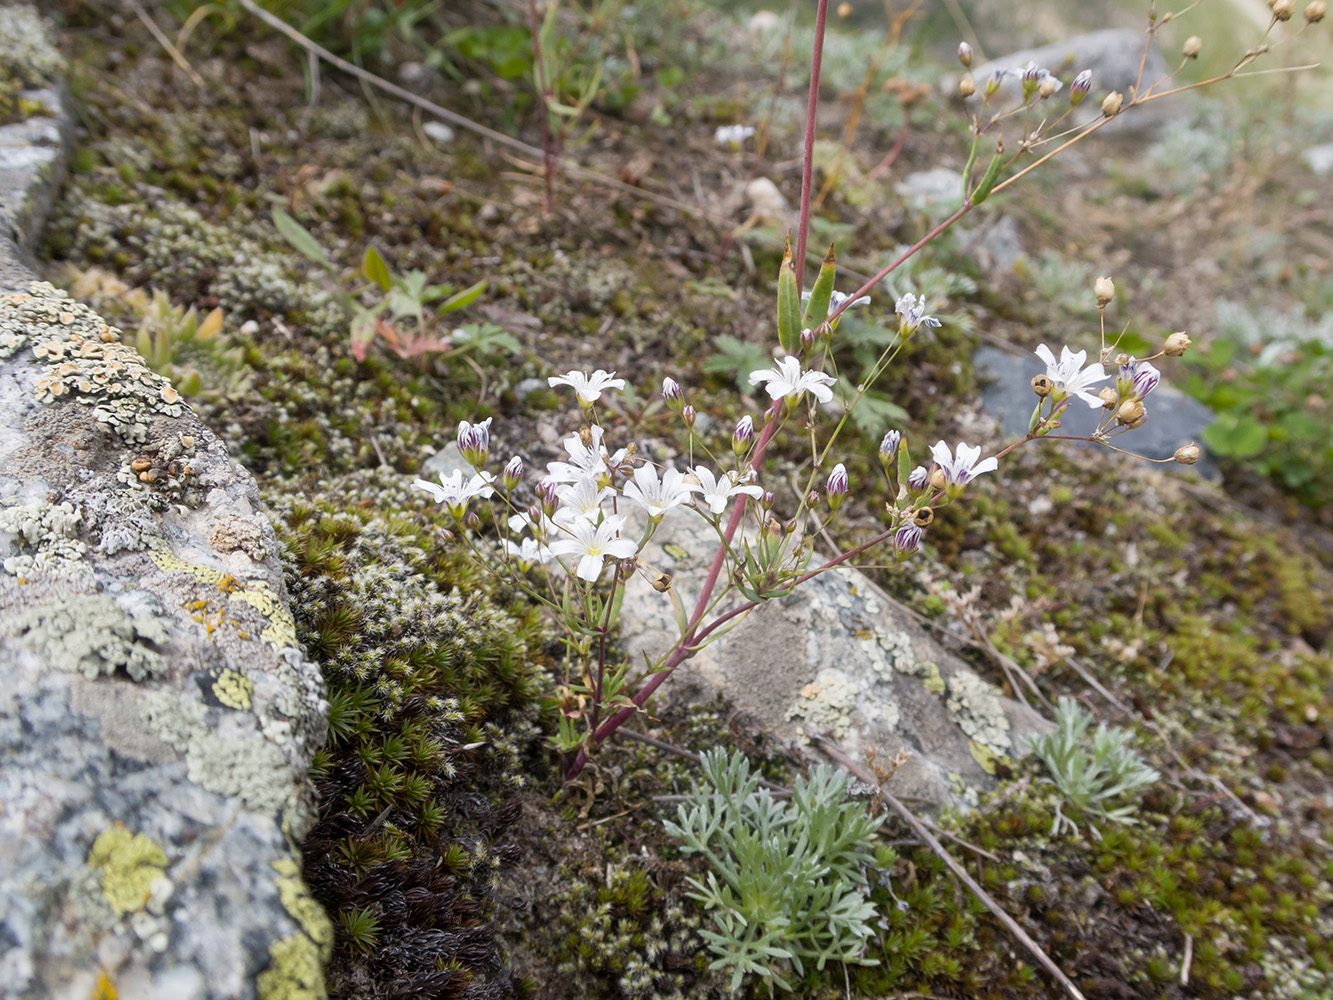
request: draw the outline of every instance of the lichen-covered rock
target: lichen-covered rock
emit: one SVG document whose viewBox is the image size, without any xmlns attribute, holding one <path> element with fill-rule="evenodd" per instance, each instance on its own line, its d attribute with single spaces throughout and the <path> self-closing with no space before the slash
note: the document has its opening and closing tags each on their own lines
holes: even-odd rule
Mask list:
<svg viewBox="0 0 1333 1000">
<path fill-rule="evenodd" d="M 873 750 L 888 759 L 905 750 L 912 759 L 894 773 L 893 792 L 923 798 L 939 805 L 959 805 L 975 799 L 977 790 L 994 786 L 995 759 L 1024 752 L 1018 738 L 1048 728 L 1039 715 L 991 687 L 888 600 L 865 575 L 848 568 L 838 568 L 805 584 L 788 597 L 759 607 L 741 624 L 686 662 L 664 691 L 669 696 L 711 698 L 717 689 L 779 734 L 798 739 L 809 732 L 829 733 L 853 754 Z M 712 528 L 692 513 L 676 511 L 669 514 L 642 557 L 672 576 L 672 585 L 689 605 L 706 575 L 717 540 Z M 628 586 L 621 614 L 622 638 L 632 662 L 659 655 L 678 638 L 670 599 L 637 576 Z"/>
<path fill-rule="evenodd" d="M 298 647 L 272 528 L 263 515 L 255 483 L 176 395 L 100 317 L 43 282 L 8 283 L 0 292 L 0 841 L 0 982 L 7 997 L 133 996 L 191 998 L 323 996 L 322 966 L 332 945 L 332 927 L 301 881 L 297 841 L 313 824 L 313 796 L 304 776 L 326 726 L 322 678 Z M 12 248 L 0 242 L 0 274 L 16 274 Z"/>
</svg>

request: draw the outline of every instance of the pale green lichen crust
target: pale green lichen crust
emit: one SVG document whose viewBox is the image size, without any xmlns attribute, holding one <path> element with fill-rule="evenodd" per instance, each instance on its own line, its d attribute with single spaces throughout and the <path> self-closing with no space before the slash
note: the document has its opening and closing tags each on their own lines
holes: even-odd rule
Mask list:
<svg viewBox="0 0 1333 1000">
<path fill-rule="evenodd" d="M 148 612 L 138 609 L 129 612 L 108 595 L 88 595 L 59 600 L 20 612 L 10 623 L 11 631 L 47 663 L 60 670 L 80 673 L 91 680 L 123 670 L 135 681 L 162 676 L 167 672 L 167 660 L 153 647 L 164 647 L 168 639 L 167 629 Z"/>
<path fill-rule="evenodd" d="M 277 649 L 288 649 L 297 647 L 295 624 L 290 612 L 276 592 L 264 581 L 242 581 L 213 567 L 186 562 L 178 557 L 163 545 L 152 547 L 149 555 L 158 566 L 166 571 L 184 572 L 228 595 L 230 600 L 243 602 L 256 609 L 269 620 L 270 624 L 261 631 L 261 638 Z"/>
<path fill-rule="evenodd" d="M 961 668 L 947 679 L 946 707 L 962 729 L 972 740 L 996 755 L 1008 754 L 1012 747 L 1009 722 L 1004 713 L 998 691 L 969 669 Z"/>
<path fill-rule="evenodd" d="M 12 497 L 0 499 L 0 535 L 9 534 L 9 547 L 16 551 L 5 557 L 0 565 L 7 574 L 25 579 L 37 575 L 71 576 L 90 573 L 90 569 L 84 561 L 88 546 L 78 537 L 82 516 L 80 510 L 67 500 L 56 503 L 41 501 L 22 503 Z"/>
<path fill-rule="evenodd" d="M 28 5 L 11 6 L 0 6 L 0 38 L 5 41 L 0 47 L 0 77 L 18 78 L 26 87 L 53 86 L 64 77 L 65 61 L 53 44 L 45 24 L 35 8 Z"/>
<path fill-rule="evenodd" d="M 165 870 L 168 860 L 163 848 L 145 834 L 132 834 L 124 826 L 117 826 L 98 835 L 89 855 L 87 864 L 101 871 L 101 888 L 107 902 L 120 916 L 146 908 L 152 896 L 155 883 L 165 878 Z"/>
<path fill-rule="evenodd" d="M 7 315 L 0 322 L 0 358 L 7 358 L 26 346 L 44 366 L 33 390 L 38 402 L 50 403 L 66 395 L 92 408 L 96 420 L 115 431 L 127 444 L 147 441 L 148 425 L 155 415 L 180 416 L 186 408 L 169 380 L 147 369 L 136 350 L 119 342 L 121 332 L 105 323 L 97 314 L 47 282 L 31 282 L 29 292 L 6 295 Z"/>
</svg>

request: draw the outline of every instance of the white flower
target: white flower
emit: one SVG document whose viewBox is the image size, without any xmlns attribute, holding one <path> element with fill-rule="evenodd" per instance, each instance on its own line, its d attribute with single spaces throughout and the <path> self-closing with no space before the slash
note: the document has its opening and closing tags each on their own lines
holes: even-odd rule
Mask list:
<svg viewBox="0 0 1333 1000">
<path fill-rule="evenodd" d="M 986 472 L 993 471 L 998 468 L 998 460 L 993 456 L 980 461 L 981 449 L 960 442 L 957 446 L 955 458 L 950 452 L 948 445 L 942 440 L 930 448 L 932 456 L 944 475 L 946 482 L 946 492 L 952 497 L 956 497 L 971 480 Z"/>
<path fill-rule="evenodd" d="M 900 332 L 908 337 L 923 325 L 929 328 L 937 328 L 941 325 L 940 321 L 936 318 L 925 315 L 926 302 L 924 297 L 918 300 L 914 293 L 907 293 L 896 301 L 895 310 L 899 317 Z"/>
<path fill-rule="evenodd" d="M 507 522 L 510 530 L 516 534 L 520 534 L 526 529 L 531 530 L 536 539 L 540 542 L 544 542 L 558 531 L 558 526 L 548 517 L 539 511 L 539 518 L 535 523 L 528 511 L 521 511 L 510 516 Z"/>
<path fill-rule="evenodd" d="M 1034 352 L 1047 365 L 1047 376 L 1053 384 L 1052 399 L 1057 403 L 1070 395 L 1077 396 L 1094 409 L 1103 407 L 1103 400 L 1089 389 L 1091 385 L 1108 377 L 1099 362 L 1083 367 L 1087 351 L 1071 352 L 1068 346 L 1062 347 L 1061 359 L 1057 362 L 1052 351 L 1043 343 Z"/>
<path fill-rule="evenodd" d="M 574 483 L 584 478 L 597 478 L 610 472 L 606 462 L 606 450 L 602 444 L 603 427 L 593 424 L 589 430 L 590 444 L 585 444 L 579 435 L 573 435 L 562 442 L 570 458 L 570 462 L 548 462 L 548 472 L 551 479 L 558 483 Z"/>
<path fill-rule="evenodd" d="M 767 382 L 766 389 L 772 399 L 786 398 L 795 404 L 807 390 L 823 403 L 828 403 L 832 398 L 831 386 L 837 381 L 833 376 L 817 371 L 801 372 L 798 358 L 788 355 L 779 361 L 776 368 L 753 371 L 749 377 L 749 384 L 756 385 Z"/>
<path fill-rule="evenodd" d="M 562 376 L 553 376 L 548 378 L 548 385 L 552 387 L 567 385 L 575 389 L 581 404 L 586 407 L 597 401 L 605 389 L 623 389 L 626 380 L 615 378 L 615 373 L 599 369 L 590 375 L 577 371 L 571 371 Z"/>
<path fill-rule="evenodd" d="M 714 133 L 714 138 L 716 142 L 738 145 L 755 133 L 755 127 L 737 124 L 728 126 L 719 126 Z"/>
<path fill-rule="evenodd" d="M 430 493 L 436 502 L 446 506 L 456 519 L 460 519 L 464 516 L 468 502 L 475 497 L 489 498 L 495 492 L 490 484 L 494 480 L 494 475 L 484 471 L 476 473 L 465 484 L 462 469 L 457 469 L 448 476 L 441 474 L 439 484 L 420 479 L 413 480 L 413 488 Z"/>
<path fill-rule="evenodd" d="M 692 493 L 699 491 L 700 485 L 686 481 L 683 473 L 674 468 L 665 470 L 660 482 L 656 467 L 646 464 L 635 469 L 633 479 L 624 485 L 623 495 L 646 509 L 653 520 L 658 520 L 669 510 L 688 501 Z"/>
<path fill-rule="evenodd" d="M 507 555 L 519 563 L 522 568 L 526 569 L 535 564 L 545 564 L 553 557 L 549 547 L 541 544 L 534 538 L 524 538 L 520 544 L 516 544 L 508 538 L 502 540 L 503 547 Z"/>
<path fill-rule="evenodd" d="M 724 511 L 731 497 L 744 494 L 754 498 L 762 496 L 762 488 L 747 481 L 742 483 L 737 472 L 729 471 L 723 474 L 720 479 L 715 477 L 713 471 L 704 466 L 698 466 L 693 469 L 693 475 L 698 481 L 700 499 L 713 515 L 719 515 Z M 752 471 L 748 477 L 754 477 Z"/>
<path fill-rule="evenodd" d="M 595 479 L 588 477 L 583 477 L 571 485 L 564 485 L 557 488 L 557 496 L 561 505 L 553 517 L 557 524 L 567 524 L 576 518 L 595 522 L 602 512 L 600 506 L 603 500 L 615 496 L 615 491 L 609 487 L 600 487 Z"/>
<path fill-rule="evenodd" d="M 556 556 L 578 555 L 576 575 L 589 582 L 595 582 L 601 574 L 604 559 L 608 556 L 617 559 L 629 558 L 637 552 L 637 545 L 633 540 L 617 537 L 626 520 L 623 516 L 607 516 L 598 526 L 584 520 L 576 520 L 564 529 L 573 536 L 560 539 L 550 546 L 552 554 Z"/>
</svg>

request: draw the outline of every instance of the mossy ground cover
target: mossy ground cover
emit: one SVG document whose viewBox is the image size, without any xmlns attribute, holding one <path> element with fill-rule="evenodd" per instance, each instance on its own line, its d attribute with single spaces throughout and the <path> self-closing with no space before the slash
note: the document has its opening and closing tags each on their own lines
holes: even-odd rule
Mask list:
<svg viewBox="0 0 1333 1000">
<path fill-rule="evenodd" d="M 562 789 L 541 743 L 540 700 L 560 674 L 559 647 L 529 606 L 479 575 L 440 517 L 406 489 L 425 456 L 449 440 L 457 420 L 495 416 L 494 445 L 545 462 L 571 425 L 551 394 L 522 384 L 571 367 L 620 369 L 634 389 L 613 417 L 629 438 L 670 442 L 676 432 L 650 398 L 663 373 L 699 387 L 698 409 L 723 408 L 712 432 L 723 447 L 739 404 L 728 373 L 702 370 L 721 333 L 757 346 L 766 340 L 779 248 L 761 236 L 727 240 L 743 210 L 719 194 L 709 206 L 732 211 L 722 226 L 626 193 L 561 179 L 554 216 L 543 213 L 540 176 L 462 132 L 442 151 L 423 144 L 407 111 L 329 75 L 309 115 L 298 57 L 262 32 L 203 33 L 188 54 L 216 86 L 195 90 L 133 19 L 112 23 L 72 0 L 61 6 L 85 136 L 50 236 L 51 261 L 75 283 L 95 268 L 127 286 L 165 291 L 179 307 L 224 308 L 227 333 L 253 371 L 252 389 L 200 398 L 202 411 L 259 479 L 284 544 L 298 630 L 330 683 L 330 741 L 314 765 L 322 819 L 306 845 L 306 878 L 339 930 L 329 987 L 339 996 L 720 996 L 683 882 L 692 871 L 659 826 L 691 779 L 690 762 L 628 738 L 611 745 L 576 783 Z M 1076 694 L 1109 720 L 1135 728 L 1163 782 L 1143 800 L 1138 825 L 1051 835 L 1055 796 L 1035 764 L 1003 765 L 1003 785 L 975 811 L 942 822 L 992 857 L 957 848 L 970 870 L 1092 997 L 1324 997 L 1333 967 L 1333 842 L 1329 544 L 1311 512 L 1230 467 L 1231 493 L 1161 478 L 1121 458 L 1028 448 L 932 527 L 927 557 L 880 578 L 896 597 L 943 627 L 965 607 L 986 642 L 1033 674 L 1046 698 Z M 699 10 L 695 27 L 647 30 L 639 98 L 598 111 L 599 132 L 575 154 L 588 165 L 686 201 L 745 180 L 752 164 L 711 140 L 711 130 L 766 106 L 741 57 L 720 71 Z M 846 969 L 854 996 L 1053 997 L 1056 989 L 932 855 L 890 827 L 875 884 L 883 918 L 869 954 L 881 965 Z M 453 288 L 489 281 L 475 313 L 519 339 L 522 355 L 402 359 L 381 348 L 354 362 L 333 281 L 293 252 L 269 222 L 274 203 L 298 217 L 346 275 L 371 241 L 399 272 L 415 267 Z M 885 389 L 911 416 L 914 446 L 964 434 L 974 413 L 953 401 L 976 388 L 966 357 L 984 330 L 1030 345 L 1091 324 L 1086 303 L 1031 294 L 1043 271 L 984 282 L 964 239 L 941 244 L 927 263 L 975 282 L 940 295 L 957 321 L 914 343 Z M 1133 257 L 1118 260 L 1155 330 L 1188 325 L 1170 305 L 1174 283 L 1188 276 L 1194 304 L 1230 286 L 1228 275 L 1175 269 L 1148 227 L 1128 234 L 1122 220 L 1162 210 L 1163 193 L 1128 180 L 1112 150 L 1109 180 L 1083 179 L 1077 189 L 1081 267 L 1097 272 L 1096 251 L 1134 235 Z M 928 222 L 882 189 L 843 177 L 825 203 L 852 268 L 922 234 Z M 691 750 L 739 742 L 778 781 L 790 781 L 801 761 L 751 721 L 714 706 L 641 720 L 648 733 Z M 433 97 L 539 142 L 519 85 L 500 74 L 496 47 L 478 92 L 437 84 Z M 835 527 L 844 544 L 876 530 L 882 505 L 870 492 L 876 436 L 849 429 L 854 500 Z M 1034 240 L 1080 265 L 1047 186 L 1005 202 Z M 928 167 L 962 147 L 957 130 L 911 129 L 894 170 Z M 895 139 L 902 108 L 862 127 L 853 159 L 868 171 Z M 1175 217 L 1219 224 L 1213 190 L 1172 191 Z M 951 117 L 903 66 L 914 121 Z M 98 307 L 133 328 L 134 310 L 101 278 Z M 805 996 L 843 995 L 842 968 L 810 977 Z M 775 133 L 792 139 L 792 93 L 773 100 Z M 994 655 L 973 647 L 976 668 L 999 685 L 1007 680 Z M 1116 700 L 1096 693 L 1059 645 Z M 1285 244 L 1300 277 L 1307 247 Z M 831 121 L 850 118 L 848 102 L 831 100 Z"/>
</svg>

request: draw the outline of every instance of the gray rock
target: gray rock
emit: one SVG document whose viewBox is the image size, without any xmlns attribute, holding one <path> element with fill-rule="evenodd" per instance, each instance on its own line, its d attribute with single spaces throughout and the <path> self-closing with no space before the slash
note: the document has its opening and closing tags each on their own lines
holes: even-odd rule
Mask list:
<svg viewBox="0 0 1333 1000">
<path fill-rule="evenodd" d="M 891 789 L 897 795 L 924 799 L 939 807 L 974 803 L 977 790 L 992 787 L 995 759 L 1025 754 L 1027 738 L 1050 728 L 1035 712 L 1003 696 L 898 609 L 867 577 L 852 569 L 840 568 L 816 578 L 786 597 L 758 607 L 741 624 L 688 660 L 661 690 L 667 699 L 711 701 L 718 689 L 781 737 L 799 739 L 809 731 L 827 731 L 854 756 L 874 750 L 884 762 L 905 749 L 912 759 L 896 772 Z M 672 586 L 687 608 L 693 607 L 716 547 L 716 533 L 697 513 L 677 509 L 669 514 L 641 557 L 672 577 Z M 671 600 L 639 575 L 630 582 L 620 616 L 622 641 L 630 661 L 642 664 L 644 652 L 653 659 L 672 646 L 678 636 Z"/>
<path fill-rule="evenodd" d="M 976 242 L 974 253 L 981 269 L 991 275 L 1009 274 L 1024 252 L 1020 229 L 1014 217 L 1005 215 L 983 228 Z"/>
<path fill-rule="evenodd" d="M 1312 171 L 1318 176 L 1328 176 L 1333 173 L 1333 143 L 1327 143 L 1307 148 L 1302 154 L 1302 158 Z"/>
<path fill-rule="evenodd" d="M 984 345 L 973 355 L 973 364 L 983 384 L 981 399 L 983 410 L 997 421 L 1006 436 L 1025 436 L 1036 400 L 1030 385 L 1031 378 L 1045 369 L 1036 355 L 1021 355 Z M 1149 396 L 1146 403 L 1149 419 L 1140 427 L 1115 440 L 1117 446 L 1153 459 L 1169 459 L 1178 447 L 1195 442 L 1203 449 L 1202 432 L 1216 417 L 1207 406 L 1185 395 L 1163 381 Z M 1088 435 L 1096 428 L 1099 412 L 1075 400 L 1062 419 L 1061 434 Z M 1170 471 L 1196 473 L 1214 481 L 1220 475 L 1215 459 L 1205 451 L 1197 465 L 1184 467 L 1171 462 L 1157 467 Z M 1090 443 L 1076 443 L 1081 447 L 1097 447 Z"/>
<path fill-rule="evenodd" d="M 421 477 L 432 481 L 452 475 L 455 471 L 461 471 L 466 479 L 475 471 L 463 458 L 456 441 L 451 441 L 424 462 L 421 467 Z"/>
<path fill-rule="evenodd" d="M 17 998 L 124 996 L 167 998 L 323 997 L 322 966 L 332 950 L 332 925 L 301 882 L 298 842 L 313 822 L 313 794 L 305 775 L 327 725 L 322 677 L 297 644 L 274 533 L 263 513 L 255 483 L 173 390 L 99 316 L 30 274 L 10 236 L 36 243 L 64 157 L 70 127 L 53 89 L 38 96 L 54 112 L 0 130 L 0 842 L 0 994 Z M 59 60 L 48 40 L 12 35 L 42 28 L 32 9 L 0 7 L 0 64 L 20 51 L 33 54 L 32 82 L 46 83 Z"/>
<path fill-rule="evenodd" d="M 961 204 L 963 191 L 962 176 L 959 172 L 948 168 L 941 167 L 910 174 L 895 186 L 895 190 L 907 205 L 922 211 L 942 206 L 951 210 Z"/>
<path fill-rule="evenodd" d="M 966 103 L 974 111 L 980 108 L 987 81 L 995 69 L 1019 70 L 1030 61 L 1047 69 L 1064 83 L 1064 89 L 1038 105 L 1057 117 L 1068 108 L 1068 88 L 1077 74 L 1085 68 L 1092 71 L 1092 88 L 1088 96 L 1072 113 L 1073 123 L 1084 126 L 1100 117 L 1102 100 L 1110 91 L 1119 91 L 1128 102 L 1137 82 L 1147 40 L 1143 32 L 1126 29 L 1109 29 L 1084 34 L 1056 44 L 1014 52 L 972 68 L 978 93 Z M 1140 136 L 1156 129 L 1173 115 L 1168 106 L 1179 102 L 1152 102 L 1122 115 L 1099 130 L 1099 135 Z M 1011 73 L 1003 82 L 997 95 L 991 98 L 991 110 L 1005 111 L 1021 103 L 1021 80 Z M 1142 77 L 1145 87 L 1164 77 L 1170 71 L 1157 49 L 1149 45 Z"/>
</svg>

